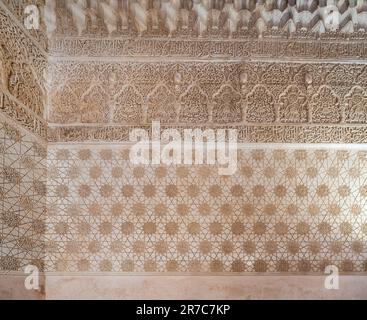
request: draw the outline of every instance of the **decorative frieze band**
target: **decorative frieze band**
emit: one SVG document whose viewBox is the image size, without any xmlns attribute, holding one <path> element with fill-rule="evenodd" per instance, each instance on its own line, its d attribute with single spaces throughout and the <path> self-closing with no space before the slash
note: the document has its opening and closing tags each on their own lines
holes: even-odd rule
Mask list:
<svg viewBox="0 0 367 320">
<path fill-rule="evenodd" d="M 246 63 L 203 62 L 169 63 L 139 63 L 135 62 L 127 63 L 85 62 L 66 61 L 52 63 L 48 69 L 51 75 L 48 117 L 49 123 L 67 126 L 92 126 L 150 125 L 153 120 L 172 126 L 225 125 L 231 126 L 242 125 L 275 125 L 322 125 L 326 126 L 341 125 L 367 124 L 367 93 L 365 89 L 367 82 L 367 66 L 359 64 L 275 63 L 256 62 Z"/>
<path fill-rule="evenodd" d="M 238 130 L 238 142 L 241 143 L 341 143 L 358 144 L 367 143 L 367 126 L 327 126 L 319 125 L 321 126 L 274 125 L 254 125 L 246 126 L 243 125 L 239 126 L 221 126 L 216 128 L 228 129 L 230 128 Z M 112 126 L 96 127 L 84 126 L 82 127 L 50 127 L 48 131 L 48 136 L 49 142 L 129 142 L 129 132 L 136 127 L 130 126 Z M 170 128 L 178 129 L 181 132 L 189 127 L 178 127 L 162 126 L 162 130 Z M 139 126 L 148 132 L 152 129 L 148 126 Z M 211 127 L 200 126 L 194 128 L 207 129 Z"/>
<path fill-rule="evenodd" d="M 366 19 L 367 5 L 362 1 L 346 1 L 342 0 L 328 1 L 265 1 L 178 1 L 116 0 L 110 1 L 18 0 L 2 0 L 0 1 L 21 25 L 26 17 L 25 8 L 30 5 L 37 5 L 39 13 L 39 29 L 27 31 L 43 49 L 47 50 L 48 46 L 47 35 L 51 43 L 50 54 L 60 56 L 170 56 L 200 58 L 221 57 L 238 58 L 262 56 L 283 58 L 354 59 L 362 59 L 366 57 Z"/>
<path fill-rule="evenodd" d="M 159 39 L 130 37 L 122 39 L 113 39 L 67 38 L 55 38 L 50 42 L 49 52 L 51 56 L 60 57 L 116 57 L 120 58 L 137 57 L 171 57 L 181 59 L 201 59 L 222 58 L 239 59 L 248 58 L 259 59 L 264 58 L 291 59 L 350 60 L 364 61 L 367 57 L 367 42 L 363 40 L 315 40 L 294 38 L 290 40 L 278 38 L 227 40 L 193 39 L 177 39 L 163 38 Z"/>
</svg>

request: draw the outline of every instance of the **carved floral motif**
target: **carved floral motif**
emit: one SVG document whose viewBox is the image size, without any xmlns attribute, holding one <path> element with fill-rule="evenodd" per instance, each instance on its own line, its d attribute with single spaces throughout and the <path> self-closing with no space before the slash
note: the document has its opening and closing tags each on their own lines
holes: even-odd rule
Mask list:
<svg viewBox="0 0 367 320">
<path fill-rule="evenodd" d="M 296 86 L 289 86 L 285 91 L 285 92 L 280 95 L 279 99 L 280 103 L 279 112 L 280 121 L 286 123 L 303 123 L 307 122 L 308 118 L 307 99 L 306 95 Z"/>
<path fill-rule="evenodd" d="M 209 120 L 208 103 L 208 99 L 206 95 L 200 87 L 194 85 L 187 90 L 180 98 L 181 106 L 180 114 L 179 118 L 180 122 L 197 124 L 198 123 L 204 123 Z"/>
<path fill-rule="evenodd" d="M 241 95 L 236 92 L 231 86 L 225 85 L 214 95 L 213 100 L 213 109 L 212 114 L 213 122 L 218 123 L 233 123 L 242 122 L 243 118 L 242 116 Z"/>
<path fill-rule="evenodd" d="M 46 93 L 44 82 L 44 73 L 46 69 L 46 59 L 45 54 L 29 37 L 7 14 L 4 10 L 1 3 L 0 8 L 0 107 L 1 111 L 34 133 L 44 138 L 46 137 L 46 124 L 44 120 L 45 114 L 44 105 Z M 11 1 L 14 6 L 20 3 Z"/>
<path fill-rule="evenodd" d="M 142 103 L 142 99 L 140 95 L 133 86 L 127 85 L 115 96 L 115 109 L 113 118 L 114 122 L 125 124 L 141 123 L 143 114 Z"/>
<path fill-rule="evenodd" d="M 177 114 L 175 102 L 175 97 L 169 90 L 166 86 L 162 85 L 158 85 L 147 97 L 147 122 L 150 123 L 153 121 L 159 121 L 163 123 L 173 123 L 177 121 Z"/>
<path fill-rule="evenodd" d="M 346 104 L 345 109 L 346 107 L 346 123 L 367 123 L 367 92 L 360 87 L 354 87 L 345 98 Z"/>
<path fill-rule="evenodd" d="M 341 120 L 341 109 L 339 99 L 330 87 L 326 86 L 321 86 L 317 93 L 313 96 L 311 100 L 312 116 L 312 121 L 316 123 L 339 123 Z"/>
<path fill-rule="evenodd" d="M 68 86 L 68 85 L 64 87 L 51 93 L 50 100 L 52 105 L 55 106 L 50 113 L 50 121 L 54 122 L 69 123 L 76 122 L 80 119 L 80 115 L 78 103 L 78 99 L 72 87 Z"/>
<path fill-rule="evenodd" d="M 103 123 L 108 121 L 109 105 L 109 97 L 105 90 L 99 86 L 92 86 L 85 94 L 82 98 L 81 113 L 81 122 L 86 123 Z"/>
<path fill-rule="evenodd" d="M 270 92 L 262 85 L 257 85 L 253 90 L 247 97 L 247 106 L 246 117 L 247 121 L 251 122 L 260 123 L 269 123 L 274 122 L 276 118 L 274 104 L 274 98 Z"/>
</svg>

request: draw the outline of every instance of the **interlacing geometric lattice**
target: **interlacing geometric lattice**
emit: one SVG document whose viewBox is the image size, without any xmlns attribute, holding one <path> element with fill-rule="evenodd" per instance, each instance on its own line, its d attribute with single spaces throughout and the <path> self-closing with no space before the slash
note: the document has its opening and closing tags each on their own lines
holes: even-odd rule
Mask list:
<svg viewBox="0 0 367 320">
<path fill-rule="evenodd" d="M 367 270 L 366 242 L 367 238 L 367 219 L 365 213 L 367 209 L 367 152 L 362 150 L 330 150 L 314 148 L 241 148 L 237 172 L 231 176 L 219 176 L 216 166 L 133 166 L 128 157 L 128 149 L 121 147 L 77 147 L 69 148 L 53 146 L 49 148 L 49 162 L 47 242 L 47 270 L 66 271 L 164 272 L 168 271 L 193 272 L 323 272 L 325 265 L 334 264 L 346 272 Z"/>
<path fill-rule="evenodd" d="M 30 264 L 38 266 L 42 271 L 45 257 L 44 239 L 46 212 L 46 181 L 47 177 L 46 164 L 46 147 L 32 136 L 1 119 L 0 126 L 0 159 L 1 163 L 0 176 L 0 270 L 14 271 L 23 270 L 25 266 Z"/>
</svg>

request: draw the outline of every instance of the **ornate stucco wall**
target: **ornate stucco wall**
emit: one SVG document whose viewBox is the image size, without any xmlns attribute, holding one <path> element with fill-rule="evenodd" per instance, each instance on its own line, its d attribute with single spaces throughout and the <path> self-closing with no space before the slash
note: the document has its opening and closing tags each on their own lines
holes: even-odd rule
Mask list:
<svg viewBox="0 0 367 320">
<path fill-rule="evenodd" d="M 244 147 L 239 150 L 238 171 L 233 176 L 219 176 L 217 166 L 199 165 L 184 166 L 132 165 L 129 159 L 129 147 L 111 146 L 50 146 L 48 159 L 49 171 L 49 211 L 47 227 L 49 255 L 47 265 L 49 271 L 90 272 L 257 272 L 323 272 L 327 265 L 336 265 L 343 272 L 367 272 L 366 246 L 367 230 L 366 205 L 367 201 L 366 150 L 362 149 L 307 147 Z"/>
<path fill-rule="evenodd" d="M 231 127 L 239 129 L 239 138 L 240 142 L 331 143 L 366 143 L 367 103 L 367 96 L 365 91 L 367 70 L 364 64 L 329 63 L 239 62 L 202 62 L 182 61 L 174 63 L 156 62 L 127 62 L 122 58 L 115 62 L 108 63 L 105 58 L 96 58 L 79 60 L 70 58 L 65 61 L 55 61 L 50 64 L 49 71 L 52 76 L 50 83 L 51 89 L 47 113 L 50 127 L 49 137 L 50 141 L 67 141 L 71 142 L 94 141 L 126 141 L 132 126 L 149 127 L 153 120 L 161 122 L 164 127 Z"/>
<path fill-rule="evenodd" d="M 1 21 L 0 30 L 1 37 L 0 44 L 0 99 L 1 121 L 2 190 L 2 223 L 1 252 L 2 270 L 20 271 L 32 261 L 43 270 L 44 249 L 43 238 L 45 228 L 44 221 L 46 209 L 46 163 L 47 151 L 45 143 L 47 127 L 44 115 L 44 106 L 43 101 L 45 93 L 43 83 L 43 76 L 46 64 L 46 58 L 40 49 L 36 46 L 17 22 L 11 19 L 6 7 L 1 2 L 0 9 L 0 17 Z"/>
<path fill-rule="evenodd" d="M 256 1 L 208 1 L 206 5 L 199 1 L 56 1 L 32 1 L 39 6 L 42 16 L 40 30 L 26 30 L 23 25 L 25 1 L 0 1 L 1 118 L 2 159 L 1 212 L 1 269 L 18 271 L 31 262 L 41 266 L 50 281 L 46 289 L 51 297 L 73 297 L 73 289 L 81 296 L 90 296 L 89 287 L 79 276 L 86 276 L 103 296 L 136 297 L 132 279 L 147 297 L 155 293 L 156 278 L 150 280 L 144 276 L 172 276 L 180 286 L 187 279 L 210 288 L 219 279 L 218 297 L 233 297 L 235 292 L 242 297 L 265 297 L 264 292 L 240 290 L 239 284 L 248 285 L 250 275 L 267 281 L 274 297 L 314 294 L 318 297 L 333 296 L 315 286 L 323 286 L 321 276 L 327 265 L 336 265 L 347 281 L 345 296 L 353 297 L 351 286 L 356 277 L 360 280 L 353 296 L 361 297 L 366 283 L 367 261 L 367 130 L 366 5 L 356 1 Z M 152 120 L 159 120 L 163 128 L 237 128 L 239 136 L 238 169 L 231 177 L 218 176 L 217 166 L 198 165 L 182 166 L 133 165 L 128 156 L 130 130 L 136 127 L 150 129 Z M 101 279 L 116 276 L 117 283 L 132 289 L 123 292 L 111 284 L 111 293 Z M 282 292 L 275 289 L 279 284 L 273 275 L 284 276 L 298 275 L 300 281 L 286 280 Z M 199 289 L 191 291 L 186 287 L 184 297 L 194 293 L 204 297 Z M 166 297 L 172 297 L 172 290 L 162 277 L 167 286 Z M 313 277 L 309 284 L 303 276 Z M 132 273 L 139 277 L 126 280 Z"/>
<path fill-rule="evenodd" d="M 26 265 L 36 265 L 40 270 L 44 270 L 45 248 L 44 243 L 46 208 L 46 184 L 47 180 L 46 161 L 47 154 L 44 142 L 1 116 L 1 162 L 2 166 L 1 173 L 1 248 L 0 267 L 1 271 L 23 271 Z"/>
<path fill-rule="evenodd" d="M 1 1 L 0 4 L 0 32 L 1 36 L 0 47 L 0 87 L 2 99 L 1 107 L 1 111 L 32 132 L 46 140 L 47 124 L 45 120 L 45 110 L 44 105 L 46 93 L 45 88 L 44 77 L 46 69 L 46 53 L 26 34 L 26 30 L 9 16 L 9 12 Z"/>
<path fill-rule="evenodd" d="M 44 264 L 46 255 L 44 241 L 46 217 L 47 151 L 46 139 L 47 129 L 44 111 L 44 101 L 45 93 L 43 77 L 46 65 L 46 55 L 42 48 L 35 42 L 30 37 L 26 30 L 12 16 L 4 3 L 0 1 L 0 129 L 1 183 L 0 254 L 0 298 L 42 298 L 42 291 L 26 291 L 24 284 L 24 271 L 26 266 L 31 265 L 37 266 L 40 271 L 44 271 Z"/>
</svg>

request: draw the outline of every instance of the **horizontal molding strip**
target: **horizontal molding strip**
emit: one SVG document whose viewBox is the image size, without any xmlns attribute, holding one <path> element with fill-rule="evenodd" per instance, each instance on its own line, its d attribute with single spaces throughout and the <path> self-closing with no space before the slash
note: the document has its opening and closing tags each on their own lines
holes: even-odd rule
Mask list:
<svg viewBox="0 0 367 320">
<path fill-rule="evenodd" d="M 291 125 L 287 126 L 264 126 L 224 126 L 221 128 L 229 129 L 231 128 L 238 129 L 238 142 L 245 143 L 321 143 L 348 144 L 363 144 L 367 143 L 367 125 L 355 126 L 329 126 L 325 125 L 315 126 L 295 126 Z M 121 142 L 125 141 L 129 141 L 129 133 L 132 128 L 142 128 L 149 130 L 149 126 L 131 126 L 117 127 L 112 126 L 108 127 L 49 127 L 48 133 L 48 142 L 72 142 L 105 141 L 112 142 L 117 141 Z M 197 125 L 191 128 L 206 128 L 219 129 L 219 127 L 205 127 Z M 173 127 L 162 128 L 172 128 L 183 129 L 185 128 Z"/>
<path fill-rule="evenodd" d="M 361 40 L 323 40 L 319 39 L 309 40 L 294 39 L 286 40 L 277 38 L 225 40 L 166 38 L 131 38 L 120 39 L 63 38 L 52 40 L 49 47 L 49 55 L 53 57 L 92 58 L 111 57 L 121 59 L 129 57 L 134 58 L 151 58 L 158 57 L 162 58 L 171 57 L 182 59 L 238 59 L 250 58 L 255 59 L 273 58 L 290 60 L 305 59 L 324 61 L 356 61 L 364 63 L 367 57 L 367 41 Z"/>
</svg>

